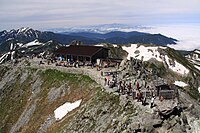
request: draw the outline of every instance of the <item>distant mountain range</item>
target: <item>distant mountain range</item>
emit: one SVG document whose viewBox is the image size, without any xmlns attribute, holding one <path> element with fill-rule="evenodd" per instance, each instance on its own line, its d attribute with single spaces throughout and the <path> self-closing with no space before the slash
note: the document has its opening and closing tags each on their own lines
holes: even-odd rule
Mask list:
<svg viewBox="0 0 200 133">
<path fill-rule="evenodd" d="M 172 44 L 176 44 L 176 39 L 166 37 L 166 36 L 159 34 L 152 34 L 133 31 L 134 32 L 127 32 L 115 31 L 103 34 L 99 33 L 82 32 L 76 33 L 55 33 L 51 32 L 34 30 L 35 29 L 29 28 L 22 28 L 15 30 L 5 31 L 5 30 L 0 32 L 0 52 L 4 52 L 10 50 L 10 47 L 11 43 L 14 44 L 24 44 L 28 43 L 37 39 L 38 40 L 42 42 L 54 41 L 64 45 L 67 45 L 74 40 L 78 40 L 82 42 L 84 44 L 89 45 L 101 43 L 123 44 L 133 43 L 152 44 L 163 45 Z"/>
<path fill-rule="evenodd" d="M 166 45 L 168 44 L 176 44 L 177 39 L 169 38 L 160 34 L 152 34 L 140 32 L 134 31 L 130 32 L 112 31 L 114 32 L 104 33 L 106 34 L 96 33 L 83 32 L 75 33 L 62 33 L 67 35 L 80 37 L 80 36 L 91 39 L 98 43 L 104 43 L 121 44 L 137 43 L 148 44 Z"/>
<path fill-rule="evenodd" d="M 98 25 L 82 26 L 73 27 L 69 28 L 70 27 L 64 28 L 55 28 L 45 29 L 45 30 L 54 32 L 55 33 L 71 33 L 84 32 L 97 33 L 101 33 L 103 34 L 111 32 L 116 31 L 128 32 L 135 31 L 143 29 L 151 29 L 151 27 L 136 25 L 138 26 L 133 26 L 125 24 L 114 23 L 112 24 L 104 24 Z"/>
</svg>

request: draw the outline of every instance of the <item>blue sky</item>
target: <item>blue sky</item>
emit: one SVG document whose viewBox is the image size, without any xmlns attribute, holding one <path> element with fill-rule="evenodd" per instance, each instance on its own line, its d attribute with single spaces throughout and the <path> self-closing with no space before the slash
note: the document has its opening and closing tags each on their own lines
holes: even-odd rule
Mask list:
<svg viewBox="0 0 200 133">
<path fill-rule="evenodd" d="M 94 25 L 103 24 L 120 23 L 134 25 L 141 25 L 164 24 L 177 24 L 200 23 L 200 0 L 72 0 L 9 0 L 1 0 L 0 5 L 0 30 L 6 29 L 10 29 L 22 27 L 31 27 L 37 29 L 70 27 L 77 26 Z"/>
</svg>

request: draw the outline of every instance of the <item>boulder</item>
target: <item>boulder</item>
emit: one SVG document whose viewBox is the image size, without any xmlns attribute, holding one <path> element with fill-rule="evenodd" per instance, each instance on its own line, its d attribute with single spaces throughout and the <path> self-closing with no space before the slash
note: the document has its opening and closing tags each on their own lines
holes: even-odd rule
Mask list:
<svg viewBox="0 0 200 133">
<path fill-rule="evenodd" d="M 128 125 L 128 127 L 131 131 L 135 130 L 139 130 L 140 128 L 140 123 L 138 122 L 134 122 L 136 123 L 132 123 Z"/>
</svg>

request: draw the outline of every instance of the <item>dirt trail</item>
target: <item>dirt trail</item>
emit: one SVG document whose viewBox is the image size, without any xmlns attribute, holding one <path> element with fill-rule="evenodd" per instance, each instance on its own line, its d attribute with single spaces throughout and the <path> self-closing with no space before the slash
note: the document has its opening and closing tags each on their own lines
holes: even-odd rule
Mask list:
<svg viewBox="0 0 200 133">
<path fill-rule="evenodd" d="M 54 64 L 52 64 L 48 65 L 47 63 L 41 64 L 43 65 L 38 65 L 40 60 L 40 59 L 35 58 L 31 60 L 29 60 L 31 64 L 31 67 L 42 69 L 54 69 L 58 70 L 62 72 L 66 72 L 70 73 L 81 74 L 88 75 L 91 79 L 95 80 L 98 84 L 102 86 L 106 92 L 115 94 L 125 98 L 125 99 L 129 99 L 132 103 L 133 101 L 135 105 L 138 106 L 147 112 L 151 112 L 151 114 L 153 110 L 148 107 L 150 106 L 144 106 L 140 103 L 135 100 L 132 99 L 132 97 L 127 95 L 128 94 L 122 95 L 120 93 L 116 92 L 118 87 L 110 88 L 106 85 L 105 87 L 104 83 L 105 84 L 104 78 L 105 80 L 105 76 L 101 76 L 101 71 L 106 72 L 116 71 L 118 69 L 114 68 L 104 68 L 100 71 L 96 71 L 98 70 L 96 68 L 86 67 L 74 68 L 76 67 L 69 67 L 57 66 Z M 147 102 L 150 102 L 148 99 Z"/>
</svg>

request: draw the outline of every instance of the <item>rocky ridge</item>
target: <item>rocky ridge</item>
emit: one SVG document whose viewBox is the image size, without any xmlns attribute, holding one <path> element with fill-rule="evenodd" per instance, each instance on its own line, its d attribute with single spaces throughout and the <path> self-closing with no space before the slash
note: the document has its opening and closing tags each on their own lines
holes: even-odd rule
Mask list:
<svg viewBox="0 0 200 133">
<path fill-rule="evenodd" d="M 33 131 L 42 132 L 125 132 L 166 132 L 164 131 L 173 132 L 190 132 L 198 130 L 196 125 L 198 122 L 198 115 L 199 104 L 184 91 L 180 90 L 179 102 L 171 101 L 162 102 L 161 105 L 156 108 L 150 109 L 149 106 L 144 106 L 137 102 L 127 95 L 121 95 L 115 92 L 116 88 L 111 89 L 105 86 L 105 89 L 98 89 L 89 99 L 82 103 L 81 107 L 72 114 L 69 115 L 59 122 L 56 121 L 52 113 L 44 113 L 44 119 L 38 120 L 40 124 L 36 126 L 37 128 Z M 30 89 L 30 93 L 26 100 L 34 101 L 28 104 L 29 106 L 26 105 L 22 112 L 19 114 L 19 118 L 14 122 L 10 131 L 19 131 L 24 132 L 34 130 L 31 128 L 24 128 L 30 124 L 32 119 L 37 116 L 32 114 L 38 109 L 42 108 L 39 96 L 43 93 L 42 87 L 46 81 L 42 78 L 38 77 L 38 72 L 48 70 L 53 68 L 65 72 L 71 72 L 89 75 L 89 76 L 97 81 L 97 83 L 104 84 L 102 77 L 97 77 L 94 69 L 90 69 L 86 70 L 81 68 L 69 68 L 56 67 L 45 65 L 37 68 L 38 70 L 32 74 L 31 70 L 25 70 L 28 68 L 35 67 L 34 63 L 30 59 L 27 64 L 32 66 L 24 66 L 25 62 L 19 63 L 17 66 L 26 73 L 18 75 L 21 83 L 26 82 L 29 74 L 31 74 L 33 78 L 33 83 Z M 48 102 L 47 107 L 52 104 L 55 104 L 60 99 L 60 101 L 67 94 L 73 95 L 77 93 L 72 93 L 72 89 L 69 85 L 67 80 L 67 84 L 58 85 L 58 87 L 53 86 L 48 89 L 46 97 Z M 136 73 L 130 73 L 126 74 L 131 67 L 129 61 L 124 61 L 129 67 L 122 63 L 121 66 L 122 74 L 122 78 L 133 78 L 141 79 L 141 84 L 143 78 L 148 77 L 154 78 L 150 70 L 140 67 Z M 13 83 L 16 77 L 14 70 L 19 70 L 15 68 L 10 71 L 8 71 L 1 82 L 3 83 L 6 79 L 7 75 L 13 74 L 12 78 L 13 79 L 7 80 Z M 7 98 L 4 91 L 1 101 Z M 138 71 L 145 71 L 144 75 L 140 75 Z M 1 86 L 1 91 L 5 90 L 5 84 Z M 138 65 L 145 65 L 138 61 Z M 19 95 L 20 93 L 24 93 L 20 88 Z M 5 125 L 7 120 L 3 118 L 5 121 Z"/>
<path fill-rule="evenodd" d="M 12 113 L 11 109 L 7 115 L 0 115 L 3 120 L 1 130 L 13 132 L 17 131 L 26 132 L 32 131 L 37 132 L 115 132 L 166 132 L 193 132 L 198 131 L 199 115 L 198 111 L 199 107 L 198 101 L 193 98 L 187 93 L 186 88 L 179 88 L 179 99 L 170 101 L 160 102 L 157 98 L 157 107 L 150 109 L 149 106 L 144 106 L 137 102 L 127 95 L 122 95 L 116 91 L 117 87 L 111 88 L 104 86 L 104 77 L 100 77 L 100 72 L 93 69 L 79 68 L 69 68 L 59 67 L 52 65 L 45 65 L 38 66 L 39 60 L 23 59 L 15 66 L 12 69 L 9 62 L 0 70 L 5 71 L 1 80 L 1 85 L 0 89 L 2 93 L 0 101 L 1 105 L 6 109 L 9 109 L 3 100 L 13 101 L 7 97 L 11 95 L 19 97 L 19 102 L 24 93 L 26 95 L 25 99 L 22 99 L 22 108 L 20 112 L 18 112 L 17 118 L 12 119 Z M 151 63 L 143 62 L 139 60 L 132 59 L 130 60 L 123 60 L 119 69 L 120 72 L 119 79 L 126 80 L 133 82 L 136 80 L 143 86 L 141 87 L 149 86 L 153 87 L 153 80 L 162 77 L 162 71 L 155 71 L 159 69 L 162 70 L 159 65 L 152 66 Z M 53 110 L 66 100 L 77 100 L 85 96 L 86 98 L 79 108 L 68 115 L 62 121 L 55 121 Z M 104 87 L 104 89 L 96 84 L 88 84 L 88 80 L 82 77 L 79 82 L 79 86 L 70 85 L 70 82 L 74 81 L 73 75 L 72 75 L 64 81 L 62 75 L 68 76 L 64 74 L 69 72 L 77 75 L 81 74 L 88 75 L 98 83 Z M 91 94 L 89 98 L 87 93 L 82 96 L 77 96 L 77 91 L 79 95 L 84 92 L 81 87 L 87 85 Z M 18 90 L 13 90 L 13 86 L 19 86 Z M 29 128 L 33 123 L 35 129 Z M 43 110 L 45 113 L 40 114 L 39 110 Z M 32 122 L 37 118 L 38 123 Z M 65 96 L 73 97 L 75 98 L 69 99 Z M 38 119 L 41 115 L 45 115 L 40 119 Z M 28 85 L 31 89 L 27 90 Z M 6 124 L 11 122 L 10 126 Z M 74 92 L 75 88 L 79 89 Z"/>
</svg>

